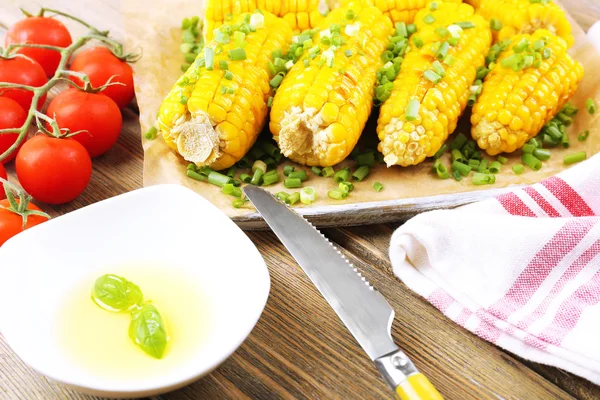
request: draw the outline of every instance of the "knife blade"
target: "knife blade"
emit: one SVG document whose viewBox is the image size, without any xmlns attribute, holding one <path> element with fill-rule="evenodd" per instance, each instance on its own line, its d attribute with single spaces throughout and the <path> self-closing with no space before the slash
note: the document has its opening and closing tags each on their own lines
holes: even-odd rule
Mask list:
<svg viewBox="0 0 600 400">
<path fill-rule="evenodd" d="M 335 311 L 339 317 L 374 363 L 389 386 L 395 391 L 399 398 L 404 400 L 425 399 L 443 399 L 425 376 L 421 374 L 407 356 L 393 341 L 391 335 L 391 328 L 395 314 L 393 309 L 381 294 L 377 291 L 330 241 L 305 219 L 263 189 L 251 185 L 244 187 L 244 192 L 274 232 Z"/>
</svg>

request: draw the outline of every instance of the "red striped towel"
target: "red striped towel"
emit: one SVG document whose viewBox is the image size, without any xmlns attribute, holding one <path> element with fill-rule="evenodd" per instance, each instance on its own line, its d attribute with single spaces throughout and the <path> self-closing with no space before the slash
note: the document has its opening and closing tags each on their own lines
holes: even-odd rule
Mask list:
<svg viewBox="0 0 600 400">
<path fill-rule="evenodd" d="M 424 297 L 448 317 L 475 334 L 526 359 L 566 369 L 600 385 L 600 154 L 587 161 L 543 182 L 491 199 L 452 210 L 443 210 L 424 213 L 410 220 L 396 231 L 391 240 L 390 255 L 394 272 L 410 288 Z"/>
</svg>

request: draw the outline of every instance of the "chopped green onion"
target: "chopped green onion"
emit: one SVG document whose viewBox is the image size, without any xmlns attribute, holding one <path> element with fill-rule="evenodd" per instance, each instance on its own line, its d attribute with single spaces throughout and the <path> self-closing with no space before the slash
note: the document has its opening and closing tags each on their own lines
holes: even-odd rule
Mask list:
<svg viewBox="0 0 600 400">
<path fill-rule="evenodd" d="M 205 61 L 205 65 L 207 70 L 213 70 L 214 66 L 214 49 L 210 47 L 206 47 L 204 50 Z"/>
<path fill-rule="evenodd" d="M 447 74 L 446 73 L 444 69 L 440 62 L 436 60 L 432 65 L 432 68 L 435 73 L 442 77 L 443 77 Z"/>
<path fill-rule="evenodd" d="M 232 203 L 232 206 L 235 208 L 239 208 L 243 207 L 245 203 L 244 200 L 240 199 L 234 199 Z"/>
<path fill-rule="evenodd" d="M 377 192 L 381 192 L 384 188 L 384 186 L 379 182 L 375 182 L 373 185 L 373 189 Z"/>
<path fill-rule="evenodd" d="M 460 150 L 466 144 L 468 140 L 466 136 L 461 132 L 460 132 L 452 142 L 450 145 L 450 149 L 453 150 L 457 149 Z"/>
<path fill-rule="evenodd" d="M 540 39 L 533 42 L 532 47 L 533 50 L 537 52 L 541 50 L 545 47 L 545 43 L 544 41 Z"/>
<path fill-rule="evenodd" d="M 358 166 L 362 166 L 365 165 L 371 167 L 373 166 L 375 161 L 374 152 L 369 152 L 367 153 L 359 154 L 355 159 L 356 162 Z"/>
<path fill-rule="evenodd" d="M 449 66 L 452 66 L 454 64 L 455 60 L 454 56 L 450 55 L 448 55 L 443 61 L 443 63 Z"/>
<path fill-rule="evenodd" d="M 315 201 L 317 197 L 317 193 L 315 189 L 312 187 L 305 187 L 301 189 L 300 194 L 300 199 L 303 204 L 308 205 Z"/>
<path fill-rule="evenodd" d="M 565 157 L 564 157 L 563 161 L 565 165 L 569 165 L 580 162 L 586 159 L 587 155 L 585 151 L 581 151 L 569 155 Z"/>
<path fill-rule="evenodd" d="M 352 192 L 354 189 L 354 185 L 350 182 L 340 182 L 338 186 L 340 190 L 347 192 Z"/>
<path fill-rule="evenodd" d="M 450 35 L 450 31 L 445 27 L 437 27 L 435 30 L 436 34 L 442 38 L 446 38 L 445 37 Z"/>
<path fill-rule="evenodd" d="M 451 167 L 453 171 L 458 171 L 461 175 L 465 177 L 468 176 L 471 171 L 471 167 L 470 166 L 457 161 L 453 161 Z"/>
<path fill-rule="evenodd" d="M 477 172 L 475 172 L 472 178 L 472 184 L 475 185 L 486 185 L 493 184 L 497 181 L 495 176 L 496 175 Z"/>
<path fill-rule="evenodd" d="M 423 75 L 426 79 L 435 84 L 439 83 L 442 79 L 442 77 L 432 70 L 426 70 Z"/>
<path fill-rule="evenodd" d="M 279 73 L 273 77 L 270 81 L 269 83 L 272 88 L 278 88 L 283 80 L 284 76 L 283 73 Z"/>
<path fill-rule="evenodd" d="M 537 148 L 541 148 L 542 147 L 542 143 L 541 143 L 535 138 L 531 138 L 528 143 L 533 145 Z"/>
<path fill-rule="evenodd" d="M 499 173 L 501 169 L 502 165 L 499 161 L 492 161 L 489 166 L 489 169 L 490 173 L 495 174 Z"/>
<path fill-rule="evenodd" d="M 266 142 L 261 145 L 261 149 L 267 154 L 272 157 L 276 157 L 280 152 L 279 148 L 271 143 L 270 142 Z"/>
<path fill-rule="evenodd" d="M 284 186 L 289 189 L 292 188 L 298 188 L 302 186 L 302 180 L 298 178 L 289 178 L 288 176 L 288 178 L 284 180 Z"/>
<path fill-rule="evenodd" d="M 241 181 L 245 183 L 250 183 L 252 178 L 249 174 L 243 173 L 239 177 Z"/>
<path fill-rule="evenodd" d="M 578 135 L 578 140 L 581 142 L 585 141 L 589 136 L 590 135 L 590 131 L 588 130 L 586 130 L 584 131 Z"/>
<path fill-rule="evenodd" d="M 191 178 L 196 180 L 204 182 L 207 181 L 207 177 L 194 171 L 190 169 L 187 169 L 186 171 L 186 175 Z"/>
<path fill-rule="evenodd" d="M 451 176 L 457 181 L 461 181 L 463 178 L 462 174 L 457 170 L 454 170 Z"/>
<path fill-rule="evenodd" d="M 362 165 L 364 166 L 360 166 L 352 175 L 352 178 L 357 181 L 362 181 L 365 177 L 369 175 L 370 171 L 370 167 L 366 165 Z"/>
<path fill-rule="evenodd" d="M 320 176 L 322 172 L 322 169 L 316 166 L 313 166 L 311 169 L 311 170 L 315 175 Z"/>
<path fill-rule="evenodd" d="M 228 55 L 230 60 L 235 61 L 245 60 L 246 58 L 246 53 L 244 49 L 242 48 L 234 48 L 236 49 L 229 50 L 229 51 Z"/>
<path fill-rule="evenodd" d="M 222 44 L 226 44 L 230 43 L 230 36 L 226 33 L 220 30 L 215 31 L 214 40 L 218 43 Z"/>
<path fill-rule="evenodd" d="M 432 1 L 434 2 L 431 2 L 430 7 L 430 11 L 434 11 L 438 9 L 439 6 L 437 2 L 436 1 Z"/>
<path fill-rule="evenodd" d="M 498 156 L 497 159 L 498 162 L 504 165 L 508 162 L 508 159 L 506 157 L 502 156 Z"/>
<path fill-rule="evenodd" d="M 258 168 L 252 171 L 254 172 L 250 182 L 253 185 L 260 185 L 262 178 L 264 174 L 264 170 Z"/>
<path fill-rule="evenodd" d="M 226 72 L 225 70 L 224 78 L 228 80 L 232 80 L 233 78 L 233 73 L 231 71 L 227 70 Z"/>
<path fill-rule="evenodd" d="M 220 60 L 219 63 L 219 68 L 226 71 L 227 69 L 228 71 L 228 62 L 225 60 Z"/>
<path fill-rule="evenodd" d="M 434 163 L 432 168 L 439 178 L 444 179 L 448 179 L 450 175 L 446 167 L 440 159 L 437 159 Z"/>
<path fill-rule="evenodd" d="M 263 186 L 267 186 L 276 183 L 280 181 L 280 177 L 276 169 L 271 171 L 263 175 L 262 180 L 263 178 Z"/>
<path fill-rule="evenodd" d="M 465 21 L 463 22 L 457 22 L 456 25 L 457 25 L 463 29 L 470 29 L 475 28 L 476 25 L 471 21 Z"/>
<path fill-rule="evenodd" d="M 305 170 L 299 170 L 297 171 L 291 172 L 288 176 L 288 178 L 295 179 L 300 179 L 302 182 L 307 180 L 308 178 L 308 176 Z"/>
<path fill-rule="evenodd" d="M 524 51 L 529 45 L 529 41 L 525 38 L 523 38 L 514 46 L 513 47 L 513 51 L 516 53 L 520 53 Z"/>
<path fill-rule="evenodd" d="M 492 18 L 490 21 L 490 28 L 495 31 L 499 31 L 502 27 L 503 26 L 500 20 L 496 19 L 497 18 Z"/>
<path fill-rule="evenodd" d="M 524 153 L 534 153 L 532 152 L 538 148 L 534 145 L 530 143 L 525 143 L 527 144 L 523 145 L 522 150 Z"/>
<path fill-rule="evenodd" d="M 281 192 L 276 193 L 275 197 L 281 201 L 284 201 L 291 195 L 286 192 L 281 191 Z"/>
<path fill-rule="evenodd" d="M 419 111 L 420 105 L 420 103 L 418 99 L 413 97 L 409 101 L 407 106 L 406 111 L 405 117 L 407 121 L 413 121 L 417 119 Z"/>
<path fill-rule="evenodd" d="M 478 169 L 480 164 L 480 160 L 474 159 L 469 159 L 468 164 L 470 166 L 472 170 L 476 170 Z"/>
<path fill-rule="evenodd" d="M 501 66 L 505 68 L 510 68 L 516 71 L 518 71 L 522 69 L 525 61 L 523 55 L 518 53 L 515 53 L 504 59 L 500 62 Z"/>
<path fill-rule="evenodd" d="M 434 154 L 433 159 L 436 160 L 442 156 L 447 150 L 447 144 L 444 143 L 438 151 Z"/>
<path fill-rule="evenodd" d="M 145 134 L 145 138 L 148 140 L 154 140 L 157 136 L 158 131 L 156 127 L 153 126 L 149 128 Z"/>
<path fill-rule="evenodd" d="M 285 200 L 286 204 L 291 205 L 293 205 L 299 202 L 300 200 L 300 193 L 298 192 L 297 192 L 290 194 Z"/>
<path fill-rule="evenodd" d="M 233 183 L 227 183 L 229 184 L 224 184 L 222 187 L 222 192 L 225 194 L 240 198 L 242 197 L 243 193 L 241 189 L 237 187 L 235 187 Z"/>
<path fill-rule="evenodd" d="M 295 168 L 295 167 L 290 165 L 286 165 L 283 170 L 283 174 L 286 176 L 289 176 L 290 173 L 294 172 Z"/>
<path fill-rule="evenodd" d="M 351 20 L 355 19 L 356 15 L 354 11 L 355 10 L 349 9 L 348 10 L 346 13 L 346 19 Z"/>
<path fill-rule="evenodd" d="M 484 173 L 487 169 L 488 171 L 489 161 L 488 159 L 487 159 L 482 159 L 480 162 L 478 169 L 477 167 L 477 172 Z"/>
<path fill-rule="evenodd" d="M 542 161 L 546 161 L 550 158 L 551 154 L 549 150 L 546 149 L 536 148 L 533 152 L 532 154 L 537 158 Z"/>
<path fill-rule="evenodd" d="M 338 189 L 331 189 L 333 190 L 329 190 L 327 194 L 329 198 L 336 200 L 342 200 L 348 197 L 348 192 Z"/>
<path fill-rule="evenodd" d="M 236 174 L 237 170 L 236 166 L 235 165 L 231 167 L 226 171 L 228 172 L 225 174 L 231 178 L 234 178 Z"/>
<path fill-rule="evenodd" d="M 338 171 L 334 174 L 334 181 L 337 183 L 348 181 L 350 177 L 350 170 L 349 168 L 345 168 Z"/>
<path fill-rule="evenodd" d="M 596 106 L 594 101 L 593 98 L 588 98 L 585 103 L 585 107 L 589 114 L 594 114 L 596 111 Z"/>
<path fill-rule="evenodd" d="M 407 38 L 409 35 L 406 23 L 405 22 L 395 23 L 396 33 L 396 35 L 401 37 L 403 38 Z"/>
<path fill-rule="evenodd" d="M 325 177 L 330 177 L 334 175 L 335 173 L 334 169 L 331 167 L 329 166 L 322 169 L 322 176 Z"/>
<path fill-rule="evenodd" d="M 226 175 L 220 173 L 216 171 L 211 171 L 208 175 L 208 182 L 214 185 L 221 187 L 226 184 L 234 182 L 233 181 L 233 179 Z"/>
<path fill-rule="evenodd" d="M 450 46 L 448 42 L 443 42 L 439 47 L 438 52 L 437 50 L 436 56 L 438 60 L 444 60 L 448 54 L 449 48 Z"/>
<path fill-rule="evenodd" d="M 421 48 L 424 46 L 424 42 L 423 39 L 418 36 L 413 36 L 412 39 L 413 43 L 417 48 Z"/>
<path fill-rule="evenodd" d="M 546 130 L 547 133 L 556 141 L 560 140 L 561 139 L 563 135 L 561 131 L 555 126 L 549 126 Z"/>
<path fill-rule="evenodd" d="M 407 24 L 406 27 L 408 35 L 409 36 L 413 34 L 417 31 L 417 28 L 415 24 Z"/>
<path fill-rule="evenodd" d="M 427 14 L 423 19 L 423 22 L 427 24 L 432 24 L 436 21 L 435 17 L 431 14 Z"/>
<path fill-rule="evenodd" d="M 348 49 L 349 50 L 345 50 L 344 55 L 345 53 L 346 57 L 351 57 L 353 55 L 352 50 Z"/>
<path fill-rule="evenodd" d="M 542 167 L 542 162 L 530 153 L 524 153 L 522 156 L 522 161 L 525 165 L 529 166 L 532 170 L 537 171 L 541 169 Z"/>
<path fill-rule="evenodd" d="M 267 167 L 266 163 L 260 160 L 256 160 L 253 164 L 251 170 L 252 168 L 252 172 L 254 172 L 259 169 L 263 171 L 263 173 L 266 173 L 267 171 Z M 265 154 L 264 152 L 261 153 Z"/>
<path fill-rule="evenodd" d="M 452 162 L 456 162 L 463 163 L 465 162 L 465 159 L 463 155 L 460 150 L 456 149 L 452 149 L 451 152 L 451 158 Z"/>
<path fill-rule="evenodd" d="M 516 164 L 512 166 L 512 169 L 515 174 L 518 175 L 522 174 L 525 170 L 524 166 L 521 164 Z"/>
</svg>

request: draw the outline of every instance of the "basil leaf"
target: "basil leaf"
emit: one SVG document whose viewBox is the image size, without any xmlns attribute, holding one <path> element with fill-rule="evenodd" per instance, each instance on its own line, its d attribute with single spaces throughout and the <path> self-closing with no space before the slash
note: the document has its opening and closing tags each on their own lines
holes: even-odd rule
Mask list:
<svg viewBox="0 0 600 400">
<path fill-rule="evenodd" d="M 140 305 L 143 300 L 143 294 L 138 286 L 122 277 L 111 274 L 107 274 L 100 277 L 96 280 L 92 292 L 92 300 L 100 307 L 108 311 L 117 312 L 130 310 L 135 305 Z"/>
<path fill-rule="evenodd" d="M 132 318 L 129 328 L 129 337 L 145 352 L 151 356 L 158 359 L 163 357 L 166 347 L 168 339 L 164 323 L 161 316 L 156 308 L 152 304 L 147 304 L 139 308 L 133 309 L 131 314 Z"/>
</svg>

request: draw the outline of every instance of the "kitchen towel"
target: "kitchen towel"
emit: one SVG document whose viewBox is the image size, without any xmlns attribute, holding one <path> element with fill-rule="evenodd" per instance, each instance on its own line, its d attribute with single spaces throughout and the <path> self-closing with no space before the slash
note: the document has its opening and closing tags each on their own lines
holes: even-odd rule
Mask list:
<svg viewBox="0 0 600 400">
<path fill-rule="evenodd" d="M 418 215 L 399 228 L 391 237 L 390 255 L 393 271 L 407 286 L 425 298 L 449 318 L 478 336 L 526 359 L 562 368 L 600 385 L 600 227 L 600 154 L 540 183 L 519 189 L 496 198 L 450 210 L 439 210 Z"/>
</svg>

